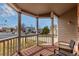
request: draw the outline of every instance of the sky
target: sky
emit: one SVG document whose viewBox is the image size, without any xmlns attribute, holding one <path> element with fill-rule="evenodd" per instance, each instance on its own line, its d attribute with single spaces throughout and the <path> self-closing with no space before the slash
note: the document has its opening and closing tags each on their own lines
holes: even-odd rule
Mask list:
<svg viewBox="0 0 79 59">
<path fill-rule="evenodd" d="M 5 27 L 3 26 L 8 27 L 13 27 L 17 26 L 18 22 L 18 16 L 17 12 L 10 7 L 6 4 L 0 3 L 0 27 Z M 36 27 L 36 18 L 32 17 L 33 16 L 23 15 L 22 13 L 22 24 L 25 24 L 26 27 Z M 50 29 L 51 23 L 51 19 L 49 18 L 40 18 L 39 21 L 39 28 L 44 28 L 42 27 L 48 26 Z M 57 20 L 53 23 L 57 25 Z"/>
</svg>

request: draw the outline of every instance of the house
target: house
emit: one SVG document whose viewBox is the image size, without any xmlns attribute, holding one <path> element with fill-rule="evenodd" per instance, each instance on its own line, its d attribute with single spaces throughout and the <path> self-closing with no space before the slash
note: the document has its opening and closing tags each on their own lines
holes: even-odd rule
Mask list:
<svg viewBox="0 0 79 59">
<path fill-rule="evenodd" d="M 0 32 L 3 32 L 2 27 L 0 27 Z"/>
<path fill-rule="evenodd" d="M 15 31 L 16 33 L 16 29 L 14 28 L 2 27 L 2 30 L 5 32 L 10 32 Z"/>
</svg>

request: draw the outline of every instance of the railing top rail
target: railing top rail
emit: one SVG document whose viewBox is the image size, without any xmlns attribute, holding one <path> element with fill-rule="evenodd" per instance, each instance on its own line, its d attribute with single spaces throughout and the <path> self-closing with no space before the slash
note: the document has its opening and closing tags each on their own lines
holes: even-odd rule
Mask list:
<svg viewBox="0 0 79 59">
<path fill-rule="evenodd" d="M 0 39 L 0 42 L 10 40 L 16 38 L 18 38 L 18 36 L 15 36 L 11 37 Z M 33 35 L 29 35 L 21 36 L 22 37 L 26 37 L 37 36 L 37 34 L 31 34 Z M 41 36 L 51 36 L 51 34 L 46 34 L 48 35 L 44 34 L 38 34 L 39 36 L 43 35 Z"/>
<path fill-rule="evenodd" d="M 37 36 L 37 34 L 32 34 L 33 35 L 28 35 L 22 36 L 20 37 L 24 37 L 27 36 L 25 37 Z M 50 34 L 38 34 L 40 36 L 53 36 Z"/>
<path fill-rule="evenodd" d="M 26 37 L 37 36 L 36 34 L 30 34 L 32 35 L 28 35 L 22 36 L 21 34 L 21 37 Z"/>
<path fill-rule="evenodd" d="M 11 37 L 0 39 L 0 42 L 10 40 L 16 38 L 18 38 L 18 36 L 15 36 Z"/>
</svg>

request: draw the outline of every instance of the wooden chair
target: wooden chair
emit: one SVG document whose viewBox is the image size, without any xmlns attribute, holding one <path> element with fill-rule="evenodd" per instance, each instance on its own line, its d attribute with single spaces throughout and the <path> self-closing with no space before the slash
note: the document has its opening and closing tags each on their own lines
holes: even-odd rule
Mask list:
<svg viewBox="0 0 79 59">
<path fill-rule="evenodd" d="M 71 40 L 68 47 L 71 49 L 68 49 L 64 48 L 66 49 L 59 47 L 59 48 L 58 52 L 60 53 L 56 53 L 57 50 L 54 50 L 55 55 L 62 56 L 74 56 L 78 53 L 73 54 L 74 44 L 75 46 L 75 41 L 73 40 Z"/>
</svg>

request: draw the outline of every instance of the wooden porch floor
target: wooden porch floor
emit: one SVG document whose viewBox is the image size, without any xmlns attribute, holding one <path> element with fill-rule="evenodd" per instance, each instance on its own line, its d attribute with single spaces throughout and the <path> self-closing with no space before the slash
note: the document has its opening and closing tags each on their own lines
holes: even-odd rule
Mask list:
<svg viewBox="0 0 79 59">
<path fill-rule="evenodd" d="M 47 46 L 44 45 L 42 46 L 33 46 L 29 48 L 25 49 L 24 49 L 20 51 L 21 55 L 17 54 L 19 53 L 14 54 L 14 56 L 43 56 L 41 55 L 45 56 L 49 56 L 54 54 L 54 51 L 55 47 L 50 45 L 45 45 Z"/>
</svg>

